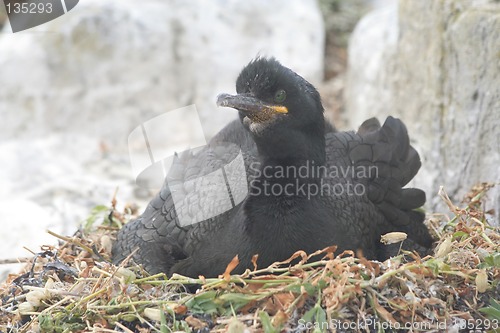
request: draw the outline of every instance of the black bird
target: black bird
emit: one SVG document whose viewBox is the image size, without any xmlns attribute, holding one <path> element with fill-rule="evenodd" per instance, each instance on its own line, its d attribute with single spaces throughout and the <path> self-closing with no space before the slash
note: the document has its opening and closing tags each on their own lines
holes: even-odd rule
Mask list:
<svg viewBox="0 0 500 333">
<path fill-rule="evenodd" d="M 379 243 L 381 235 L 393 231 L 407 232 L 409 239 L 405 241 L 410 249 L 430 248 L 432 240 L 423 222 L 423 214 L 414 210 L 425 203 L 425 193 L 418 189 L 402 189 L 416 174 L 421 164 L 418 153 L 410 146 L 406 128 L 400 120 L 389 116 L 382 127 L 375 118 L 365 121 L 357 132 L 337 132 L 324 118 L 320 95 L 310 83 L 272 58 L 256 58 L 241 71 L 236 83 L 237 95 L 221 94 L 216 101 L 219 106 L 235 108 L 239 111 L 239 120 L 233 121 L 214 137 L 207 146 L 195 154 L 183 153 L 175 160 L 163 187 L 139 218 L 125 225 L 119 232 L 113 247 L 113 261 L 118 263 L 135 251 L 133 259 L 151 273 L 164 272 L 168 274 L 177 273 L 189 276 L 216 276 L 222 273 L 234 256 L 239 255 L 239 264 L 234 272 L 240 272 L 253 267 L 251 260 L 253 255 L 258 254 L 257 265 L 266 267 L 276 261 L 284 260 L 300 249 L 308 253 L 333 245 L 338 245 L 338 251 L 347 249 L 360 250 L 366 258 L 383 260 L 392 254 L 391 249 Z M 241 178 L 245 186 L 236 188 L 227 187 L 235 207 L 198 223 L 184 223 L 180 216 L 195 216 L 217 208 L 222 199 L 218 191 L 206 191 L 202 194 L 194 192 L 188 181 L 221 169 L 236 158 L 241 150 L 247 177 L 225 173 L 226 186 L 230 179 Z"/>
</svg>

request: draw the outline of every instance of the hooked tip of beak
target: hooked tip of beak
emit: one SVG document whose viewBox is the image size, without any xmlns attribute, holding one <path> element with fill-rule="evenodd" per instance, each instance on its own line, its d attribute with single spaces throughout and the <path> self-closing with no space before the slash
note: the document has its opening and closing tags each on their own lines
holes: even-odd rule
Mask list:
<svg viewBox="0 0 500 333">
<path fill-rule="evenodd" d="M 222 93 L 217 96 L 216 105 L 220 107 L 228 107 L 229 105 L 228 101 L 231 96 L 232 98 L 232 95 L 226 93 Z"/>
</svg>

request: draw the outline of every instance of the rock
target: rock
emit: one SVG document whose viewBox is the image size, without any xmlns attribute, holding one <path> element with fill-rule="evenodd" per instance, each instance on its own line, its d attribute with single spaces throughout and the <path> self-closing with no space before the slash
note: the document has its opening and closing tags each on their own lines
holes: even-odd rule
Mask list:
<svg viewBox="0 0 500 333">
<path fill-rule="evenodd" d="M 442 204 L 436 194 L 440 185 L 458 202 L 475 183 L 488 181 L 498 183 L 500 179 L 500 86 L 500 60 L 498 52 L 500 45 L 500 36 L 496 33 L 500 27 L 500 3 L 493 1 L 446 0 L 433 2 L 401 1 L 396 5 L 370 13 L 359 23 L 352 36 L 349 51 L 349 68 L 346 101 L 352 126 L 358 126 L 362 119 L 373 116 L 384 117 L 391 114 L 401 118 L 407 125 L 412 139 L 423 159 L 423 168 L 414 185 L 424 187 L 428 195 L 430 208 L 434 209 Z M 500 189 L 498 185 L 490 194 L 487 209 L 496 208 L 498 221 L 500 210 Z"/>
<path fill-rule="evenodd" d="M 7 125 L 1 125 L 0 138 L 40 135 L 53 132 L 75 132 L 101 138 L 120 148 L 126 148 L 126 138 L 129 132 L 143 121 L 173 109 L 192 104 L 197 106 L 206 134 L 210 137 L 228 122 L 228 112 L 219 112 L 215 106 L 215 97 L 219 92 L 234 91 L 235 78 L 243 66 L 256 55 L 272 55 L 317 84 L 322 78 L 324 33 L 321 15 L 314 0 L 236 1 L 168 1 L 156 0 L 142 1 L 140 5 L 131 0 L 116 0 L 106 1 L 90 0 L 81 2 L 71 12 L 45 24 L 17 34 L 4 33 L 0 39 L 0 65 L 4 74 L 0 77 L 0 111 Z"/>
<path fill-rule="evenodd" d="M 144 203 L 154 195 L 146 190 L 139 191 L 134 182 L 136 174 L 131 173 L 127 138 L 133 130 L 148 120 L 187 105 L 195 104 L 207 140 L 237 114 L 215 108 L 216 94 L 223 92 L 234 92 L 235 79 L 244 65 L 258 54 L 274 56 L 316 84 L 322 80 L 324 31 L 322 18 L 315 0 L 233 1 L 146 0 L 140 2 L 129 0 L 84 0 L 65 15 L 32 29 L 12 34 L 7 23 L 0 37 L 0 118 L 0 154 L 2 161 L 0 196 L 2 220 L 21 230 L 34 230 L 25 239 L 21 231 L 13 238 L 7 233 L 0 233 L 0 260 L 25 253 L 10 252 L 14 238 L 18 249 L 27 244 L 34 251 L 46 238 L 36 239 L 48 228 L 72 235 L 76 224 L 88 215 L 92 206 L 109 203 L 117 186 L 118 202 L 124 204 L 128 201 Z M 170 128 L 181 133 L 191 132 L 193 125 L 181 117 L 177 117 Z M 23 207 L 33 214 L 23 218 Z"/>
<path fill-rule="evenodd" d="M 45 231 L 50 230 L 63 235 L 72 235 L 80 224 L 91 214 L 91 209 L 98 205 L 110 205 L 114 192 L 118 189 L 119 210 L 131 199 L 145 207 L 146 198 L 134 198 L 135 188 L 127 156 L 112 154 L 104 149 L 98 140 L 84 136 L 53 134 L 52 135 L 34 140 L 26 139 L 9 140 L 0 144 L 0 156 L 2 156 L 2 171 L 0 179 L 0 220 L 3 224 L 0 236 L 0 259 L 11 259 L 19 257 L 29 257 L 30 253 L 23 249 L 23 245 L 35 252 L 40 252 L 40 245 L 54 245 L 58 240 Z M 15 266 L 0 266 L 0 281 L 5 272 Z"/>
<path fill-rule="evenodd" d="M 391 6 L 386 6 L 367 15 L 359 22 L 351 36 L 348 51 L 349 58 L 346 92 L 346 100 L 348 112 L 346 121 L 352 126 L 358 126 L 365 120 L 374 115 L 389 115 L 391 111 L 387 106 L 391 101 L 392 91 L 386 88 L 390 86 L 391 77 L 381 70 L 391 66 L 385 62 L 393 60 L 396 49 L 398 37 L 397 9 L 395 3 Z"/>
<path fill-rule="evenodd" d="M 31 253 L 23 248 L 23 246 L 34 252 L 40 252 L 40 245 L 45 244 L 51 244 L 55 245 L 57 241 L 46 232 L 47 228 L 59 233 L 61 228 L 57 219 L 53 219 L 49 210 L 45 209 L 35 202 L 21 198 L 9 199 L 4 198 L 0 203 L 0 220 L 2 221 L 1 246 L 0 259 L 11 259 L 31 257 Z M 9 272 L 15 270 L 19 270 L 23 264 L 12 264 L 8 265 L 0 265 L 0 281 L 3 281 Z M 56 223 L 52 223 L 52 221 L 57 221 Z"/>
</svg>

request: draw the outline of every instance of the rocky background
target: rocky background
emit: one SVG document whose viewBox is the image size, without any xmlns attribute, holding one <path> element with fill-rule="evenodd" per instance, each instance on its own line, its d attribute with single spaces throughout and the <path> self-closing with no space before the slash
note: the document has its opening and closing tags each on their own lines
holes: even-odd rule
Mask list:
<svg viewBox="0 0 500 333">
<path fill-rule="evenodd" d="M 95 205 L 108 204 L 116 191 L 119 206 L 136 202 L 143 208 L 155 191 L 137 187 L 128 154 L 128 135 L 143 122 L 186 105 L 195 104 L 207 140 L 236 114 L 215 108 L 215 96 L 221 92 L 234 92 L 234 81 L 242 67 L 256 55 L 273 55 L 318 86 L 330 119 L 341 129 L 356 128 L 365 119 L 376 115 L 381 119 L 390 114 L 401 117 L 408 126 L 413 143 L 422 155 L 424 167 L 414 185 L 425 187 L 429 200 L 427 209 L 440 210 L 436 192 L 443 184 L 451 195 L 460 198 L 477 181 L 500 181 L 500 34 L 500 4 L 496 1 L 474 0 L 413 1 L 399 0 L 340 0 L 206 1 L 145 0 L 139 5 L 133 0 L 85 0 L 67 14 L 38 27 L 14 34 L 6 23 L 0 35 L 0 221 L 0 259 L 29 256 L 23 245 L 36 252 L 43 243 L 54 243 L 54 238 L 46 234 L 46 229 L 70 235 Z M 184 133 L 192 132 L 192 125 L 176 117 L 169 128 Z M 492 192 L 489 208 L 500 208 L 500 191 Z M 13 266 L 2 265 L 0 275 Z M 0 5 L 0 21 L 6 21 Z"/>
<path fill-rule="evenodd" d="M 407 1 L 402 0 L 367 15 L 361 20 L 352 34 L 349 46 L 348 73 L 345 98 L 346 116 L 352 125 L 359 124 L 363 119 L 375 115 L 382 119 L 391 114 L 402 118 L 407 125 L 413 141 L 423 160 L 423 167 L 414 184 L 427 190 L 428 208 L 438 211 L 442 206 L 441 199 L 436 195 L 440 186 L 444 186 L 450 197 L 460 200 L 472 186 L 480 182 L 500 183 L 500 33 L 500 2 L 491 0 Z M 500 219 L 500 187 L 496 186 L 490 194 L 486 209 L 495 210 L 497 224 Z"/>
<path fill-rule="evenodd" d="M 257 55 L 273 55 L 315 83 L 320 84 L 323 78 L 325 31 L 321 12 L 315 0 L 243 1 L 200 1 L 148 0 L 139 2 L 131 0 L 84 0 L 68 13 L 43 25 L 13 34 L 6 23 L 0 37 L 0 171 L 0 219 L 2 226 L 0 233 L 0 259 L 30 256 L 23 246 L 38 252 L 40 244 L 56 242 L 54 238 L 45 233 L 47 229 L 63 234 L 71 234 L 96 205 L 109 204 L 116 190 L 119 207 L 131 202 L 138 203 L 142 210 L 154 194 L 154 190 L 142 189 L 136 185 L 129 158 L 128 135 L 145 121 L 188 105 L 196 105 L 206 141 L 236 115 L 234 111 L 217 109 L 215 102 L 218 93 L 234 91 L 235 80 L 242 67 Z M 169 121 L 165 130 L 183 134 L 192 132 L 193 124 L 178 115 Z M 0 265 L 0 271 L 8 266 Z"/>
</svg>

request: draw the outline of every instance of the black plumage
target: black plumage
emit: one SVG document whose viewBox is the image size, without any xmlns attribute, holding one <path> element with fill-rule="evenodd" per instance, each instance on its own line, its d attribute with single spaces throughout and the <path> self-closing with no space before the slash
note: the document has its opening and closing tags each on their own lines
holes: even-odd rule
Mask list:
<svg viewBox="0 0 500 333">
<path fill-rule="evenodd" d="M 221 274 L 234 256 L 238 254 L 240 263 L 234 271 L 239 272 L 252 267 L 251 260 L 253 255 L 258 254 L 258 267 L 265 267 L 273 262 L 286 259 L 299 250 L 311 252 L 336 244 L 339 250 L 361 250 L 366 258 L 382 260 L 393 254 L 390 249 L 379 242 L 381 235 L 393 231 L 407 232 L 410 238 L 405 241 L 410 249 L 424 249 L 431 246 L 432 240 L 423 222 L 423 214 L 414 210 L 425 203 L 425 194 L 421 190 L 403 188 L 416 174 L 421 165 L 419 155 L 410 145 L 406 128 L 400 120 L 389 117 L 382 126 L 373 118 L 363 123 L 358 132 L 338 132 L 325 121 L 320 96 L 314 87 L 304 79 L 272 58 L 257 58 L 243 69 L 236 82 L 237 95 L 219 95 L 217 105 L 238 108 L 240 119 L 230 123 L 210 141 L 209 145 L 194 154 L 184 152 L 176 158 L 163 187 L 140 217 L 124 226 L 118 235 L 113 247 L 113 260 L 117 263 L 134 252 L 133 259 L 151 273 L 162 272 L 169 274 L 178 273 L 190 276 L 216 276 Z M 241 202 L 237 200 L 242 194 L 236 189 L 227 188 L 236 207 L 199 223 L 187 224 L 182 222 L 179 216 L 194 216 L 202 210 L 216 209 L 222 199 L 217 191 L 200 193 L 191 189 L 188 181 L 221 169 L 235 158 L 241 150 L 247 175 L 225 174 L 226 179 L 238 177 L 248 185 L 248 192 Z M 283 174 L 278 170 L 301 170 L 304 172 Z M 173 196 L 182 200 L 175 205 Z M 313 189 L 322 190 L 313 194 Z"/>
</svg>

